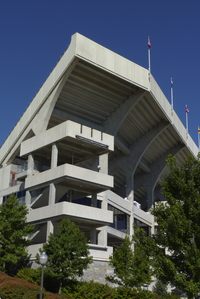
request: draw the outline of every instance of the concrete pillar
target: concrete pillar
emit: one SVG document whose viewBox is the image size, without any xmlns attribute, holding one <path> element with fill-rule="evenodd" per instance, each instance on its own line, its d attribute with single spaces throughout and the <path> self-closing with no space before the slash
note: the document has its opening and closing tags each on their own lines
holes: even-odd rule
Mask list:
<svg viewBox="0 0 200 299">
<path fill-rule="evenodd" d="M 151 227 L 151 235 L 154 235 L 155 233 L 155 225 L 153 220 L 153 223 Z"/>
<path fill-rule="evenodd" d="M 27 175 L 32 175 L 33 174 L 34 166 L 34 160 L 33 155 L 29 154 L 31 155 L 28 155 L 27 171 Z"/>
<path fill-rule="evenodd" d="M 105 246 L 107 246 L 107 231 L 106 226 L 105 226 L 101 228 L 98 234 L 98 245 Z"/>
<path fill-rule="evenodd" d="M 108 153 L 104 154 L 99 156 L 99 164 L 98 169 L 99 167 L 99 172 L 103 173 L 108 174 Z"/>
<path fill-rule="evenodd" d="M 127 199 L 131 202 L 131 209 L 130 222 L 129 233 L 131 237 L 134 233 L 134 227 L 133 229 L 134 223 L 134 207 L 133 203 L 134 199 L 134 193 L 133 182 L 133 178 L 131 174 L 130 173 L 128 177 L 127 175 L 126 182 L 126 195 Z"/>
<path fill-rule="evenodd" d="M 46 242 L 47 242 L 50 235 L 51 233 L 52 235 L 54 231 L 54 227 L 52 221 L 48 220 L 50 221 L 47 221 L 47 225 L 46 238 Z"/>
<path fill-rule="evenodd" d="M 53 168 L 57 167 L 58 161 L 58 149 L 56 144 L 54 144 L 52 145 L 51 158 L 51 168 Z"/>
<path fill-rule="evenodd" d="M 91 205 L 93 207 L 97 207 L 97 194 L 95 193 L 96 194 L 92 194 Z"/>
<path fill-rule="evenodd" d="M 31 192 L 27 190 L 25 194 L 25 202 L 27 207 L 29 208 L 31 204 Z"/>
<path fill-rule="evenodd" d="M 51 205 L 55 204 L 56 198 L 56 187 L 54 183 L 51 183 L 49 186 L 49 205 Z"/>
<path fill-rule="evenodd" d="M 95 228 L 92 228 L 90 232 L 90 243 L 92 244 L 96 244 L 97 240 L 96 241 L 97 237 L 96 230 Z"/>
<path fill-rule="evenodd" d="M 104 210 L 108 210 L 108 203 L 107 194 L 108 193 L 104 192 L 102 194 L 102 201 L 101 208 Z"/>
</svg>

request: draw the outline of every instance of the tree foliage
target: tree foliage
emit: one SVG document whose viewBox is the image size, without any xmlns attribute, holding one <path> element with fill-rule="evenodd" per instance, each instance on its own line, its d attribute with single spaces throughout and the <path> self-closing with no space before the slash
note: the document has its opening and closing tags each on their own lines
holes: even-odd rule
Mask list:
<svg viewBox="0 0 200 299">
<path fill-rule="evenodd" d="M 150 258 L 152 245 L 151 243 L 151 239 L 148 237 L 143 229 L 139 229 L 137 228 L 134 235 L 133 240 L 130 240 L 129 237 L 126 237 L 120 246 L 114 251 L 113 255 L 110 260 L 110 262 L 114 269 L 114 275 L 107 278 L 108 280 L 123 286 L 128 287 L 135 287 L 139 288 L 145 284 L 149 284 L 151 281 L 152 272 L 151 267 L 151 263 Z M 134 245 L 134 251 L 132 250 Z"/>
<path fill-rule="evenodd" d="M 200 161 L 195 159 L 189 159 L 183 166 L 178 167 L 174 159 L 169 157 L 168 163 L 170 170 L 169 174 L 165 179 L 163 183 L 163 193 L 167 203 L 162 203 L 156 206 L 153 213 L 156 217 L 158 225 L 158 230 L 155 236 L 156 247 L 154 252 L 155 256 L 154 260 L 157 277 L 164 282 L 169 282 L 173 285 L 187 294 L 188 298 L 194 298 L 200 291 Z"/>
<path fill-rule="evenodd" d="M 8 274 L 12 275 L 16 274 L 19 269 L 27 264 L 29 260 L 28 254 L 26 248 L 29 244 L 27 237 L 32 230 L 32 226 L 26 224 L 27 208 L 19 203 L 17 198 L 12 194 L 6 201 L 5 203 L 0 206 L 0 269 Z"/>
<path fill-rule="evenodd" d="M 44 245 L 43 249 L 44 249 L 48 256 L 47 270 L 59 281 L 60 285 L 64 285 L 69 279 L 73 280 L 82 275 L 84 269 L 86 269 L 88 265 L 91 261 L 91 257 L 89 257 L 89 251 L 85 236 L 74 223 L 67 219 L 61 221 L 59 225 L 58 230 L 56 234 L 51 234 L 49 238 L 48 243 Z"/>
</svg>

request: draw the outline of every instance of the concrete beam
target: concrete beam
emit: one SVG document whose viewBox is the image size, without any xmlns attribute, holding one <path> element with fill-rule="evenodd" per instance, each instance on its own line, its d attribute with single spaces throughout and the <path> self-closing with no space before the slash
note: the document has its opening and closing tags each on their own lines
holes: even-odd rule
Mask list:
<svg viewBox="0 0 200 299">
<path fill-rule="evenodd" d="M 148 174 L 141 175 L 140 177 L 136 178 L 134 184 L 135 190 L 137 190 L 140 186 L 144 186 L 146 190 L 147 196 L 147 207 L 150 209 L 154 201 L 154 192 L 156 185 L 160 178 L 166 166 L 166 160 L 169 154 L 171 154 L 175 156 L 179 151 L 183 149 L 185 145 L 183 144 L 177 144 L 177 145 L 170 149 L 165 153 L 151 165 L 150 169 L 151 169 L 150 173 Z"/>
<path fill-rule="evenodd" d="M 33 124 L 32 129 L 35 135 L 36 135 L 47 129 L 48 124 L 52 113 L 59 96 L 68 78 L 69 74 L 68 72 L 61 80 L 60 84 L 58 84 L 51 94 L 47 100 L 41 108 L 37 114 L 34 120 Z"/>
<path fill-rule="evenodd" d="M 107 131 L 111 134 L 115 136 L 119 130 L 125 120 L 128 115 L 134 108 L 144 96 L 147 92 L 143 90 L 144 91 L 140 91 L 135 95 L 131 95 L 127 100 L 126 99 L 122 105 L 120 105 L 118 109 L 112 113 L 112 114 L 103 124 L 105 131 Z"/>
<path fill-rule="evenodd" d="M 115 144 L 117 147 L 123 154 L 128 155 L 130 154 L 130 152 L 129 148 L 123 140 L 118 136 L 116 137 L 115 138 Z"/>
<path fill-rule="evenodd" d="M 129 155 L 125 157 L 123 156 L 112 161 L 112 163 L 109 170 L 113 171 L 119 166 L 126 170 L 126 174 L 127 173 L 133 177 L 136 170 L 143 156 L 150 146 L 155 140 L 170 124 L 164 121 L 162 121 L 154 127 L 140 138 L 137 142 L 131 145 L 129 149 Z"/>
</svg>

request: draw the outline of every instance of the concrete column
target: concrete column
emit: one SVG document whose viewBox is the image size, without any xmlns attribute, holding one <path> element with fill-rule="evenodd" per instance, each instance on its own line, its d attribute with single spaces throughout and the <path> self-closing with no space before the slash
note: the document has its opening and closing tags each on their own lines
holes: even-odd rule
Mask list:
<svg viewBox="0 0 200 299">
<path fill-rule="evenodd" d="M 131 202 L 131 207 L 130 224 L 129 233 L 131 237 L 134 233 L 134 227 L 133 229 L 134 223 L 134 204 L 133 206 L 134 197 L 133 180 L 133 179 L 132 175 L 128 174 L 130 175 L 126 178 L 126 195 L 127 199 Z"/>
<path fill-rule="evenodd" d="M 108 193 L 104 192 L 102 194 L 102 201 L 101 208 L 104 210 L 108 210 L 108 203 L 107 194 Z"/>
<path fill-rule="evenodd" d="M 55 184 L 51 183 L 49 186 L 49 205 L 51 205 L 55 204 L 56 196 L 56 189 Z"/>
<path fill-rule="evenodd" d="M 107 230 L 105 225 L 104 227 L 102 227 L 98 234 L 98 245 L 105 246 L 107 246 Z"/>
<path fill-rule="evenodd" d="M 46 242 L 47 242 L 50 235 L 51 233 L 52 235 L 54 231 L 54 227 L 52 221 L 48 220 L 50 221 L 47 221 L 47 225 L 46 238 Z"/>
<path fill-rule="evenodd" d="M 97 242 L 96 237 L 97 239 L 96 229 L 94 228 L 92 228 L 90 232 L 90 243 L 92 244 L 96 244 L 96 240 Z"/>
<path fill-rule="evenodd" d="M 27 190 L 25 194 L 25 202 L 27 207 L 29 208 L 31 204 L 31 192 Z"/>
<path fill-rule="evenodd" d="M 57 167 L 58 161 L 58 149 L 56 144 L 54 144 L 52 145 L 51 158 L 51 168 L 53 168 Z"/>
<path fill-rule="evenodd" d="M 96 194 L 92 194 L 92 198 L 91 203 L 92 207 L 97 207 L 97 194 L 95 193 Z"/>
<path fill-rule="evenodd" d="M 27 175 L 32 175 L 33 174 L 34 166 L 34 160 L 33 155 L 29 154 L 31 155 L 28 155 L 27 171 Z"/>
<path fill-rule="evenodd" d="M 99 172 L 103 173 L 108 174 L 108 153 L 104 154 L 99 156 Z"/>
<path fill-rule="evenodd" d="M 154 235 L 155 233 L 155 225 L 153 220 L 153 223 L 151 227 L 151 235 Z"/>
</svg>

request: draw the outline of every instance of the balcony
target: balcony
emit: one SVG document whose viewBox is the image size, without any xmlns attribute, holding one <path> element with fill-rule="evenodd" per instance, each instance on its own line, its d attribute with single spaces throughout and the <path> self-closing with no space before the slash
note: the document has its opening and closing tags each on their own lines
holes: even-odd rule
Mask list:
<svg viewBox="0 0 200 299">
<path fill-rule="evenodd" d="M 105 225 L 110 224 L 113 222 L 113 213 L 110 211 L 105 210 L 94 207 L 90 207 L 77 204 L 69 202 L 62 202 L 60 203 L 56 203 L 56 204 L 35 209 L 30 209 L 29 212 L 27 219 L 28 222 L 39 222 L 43 221 L 47 219 L 58 218 L 63 218 L 63 216 L 66 216 L 77 222 L 86 223 L 90 223 L 97 226 L 101 225 L 101 226 Z"/>
<path fill-rule="evenodd" d="M 104 261 L 108 261 L 110 256 L 112 255 L 113 251 L 112 247 L 106 246 L 105 247 L 93 244 L 88 244 L 89 246 L 90 257 L 91 255 L 93 258 L 93 260 Z M 39 249 L 42 248 L 43 244 L 43 243 L 39 244 L 31 245 L 28 247 L 28 252 L 31 256 L 31 260 L 35 260 L 36 259 L 36 255 L 39 253 Z"/>
<path fill-rule="evenodd" d="M 83 149 L 83 151 L 88 153 L 98 155 L 110 151 L 114 151 L 114 137 L 110 135 L 105 133 L 69 120 L 68 120 L 50 129 L 21 143 L 20 156 L 24 156 L 30 153 L 37 151 L 54 143 L 60 144 L 59 143 L 67 145 L 71 143 L 80 150 Z"/>
<path fill-rule="evenodd" d="M 45 172 L 35 174 L 26 178 L 25 183 L 25 189 L 32 189 L 47 185 L 48 185 L 52 182 L 65 182 L 67 186 L 79 190 L 83 190 L 91 192 L 94 191 L 99 192 L 113 187 L 113 177 L 109 175 L 84 168 L 66 163 L 55 168 L 44 171 Z"/>
</svg>

